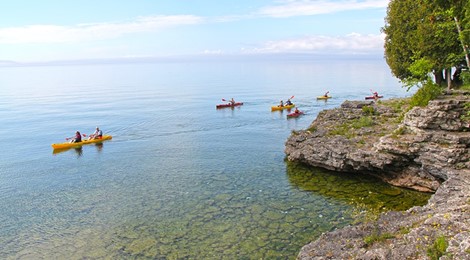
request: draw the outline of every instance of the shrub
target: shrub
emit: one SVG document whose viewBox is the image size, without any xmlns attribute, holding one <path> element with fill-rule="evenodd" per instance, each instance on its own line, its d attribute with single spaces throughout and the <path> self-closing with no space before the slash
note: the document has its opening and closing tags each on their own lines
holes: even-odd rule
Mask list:
<svg viewBox="0 0 470 260">
<path fill-rule="evenodd" d="M 464 104 L 464 112 L 461 116 L 460 119 L 466 121 L 470 121 L 470 102 L 468 102 Z"/>
<path fill-rule="evenodd" d="M 438 259 L 445 254 L 446 250 L 447 250 L 448 244 L 445 237 L 443 236 L 439 236 L 434 242 L 427 250 L 427 255 L 432 259 Z"/>
<path fill-rule="evenodd" d="M 363 114 L 366 115 L 374 115 L 375 113 L 375 109 L 371 106 L 363 106 L 362 109 Z"/>
<path fill-rule="evenodd" d="M 366 116 L 364 116 L 352 121 L 351 127 L 355 128 L 356 129 L 360 129 L 360 128 L 373 126 L 375 124 L 374 120 L 370 117 Z"/>
<path fill-rule="evenodd" d="M 466 70 L 467 71 L 462 71 L 460 75 L 461 80 L 462 78 L 463 84 L 463 85 L 470 86 L 470 71 Z"/>
<path fill-rule="evenodd" d="M 421 87 L 412 97 L 410 103 L 410 108 L 417 106 L 423 107 L 427 105 L 429 101 L 434 99 L 441 94 L 442 89 L 437 85 L 433 83 L 429 82 Z"/>
</svg>

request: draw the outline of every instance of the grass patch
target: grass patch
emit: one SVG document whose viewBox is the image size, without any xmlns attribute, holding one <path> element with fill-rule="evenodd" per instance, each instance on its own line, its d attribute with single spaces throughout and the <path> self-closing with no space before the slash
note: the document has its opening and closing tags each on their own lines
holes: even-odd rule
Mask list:
<svg viewBox="0 0 470 260">
<path fill-rule="evenodd" d="M 464 112 L 461 116 L 460 119 L 464 121 L 470 121 L 470 102 L 466 102 L 464 105 Z"/>
<path fill-rule="evenodd" d="M 374 115 L 376 113 L 375 109 L 371 106 L 363 106 L 362 109 L 362 113 L 365 115 L 369 115 L 367 116 Z"/>
<path fill-rule="evenodd" d="M 399 139 L 397 138 L 401 135 L 404 135 L 406 132 L 406 127 L 402 126 L 393 131 L 391 137 L 395 139 Z"/>
<path fill-rule="evenodd" d="M 401 227 L 399 233 L 399 234 L 404 235 L 408 234 L 411 230 L 411 228 L 409 227 Z"/>
<path fill-rule="evenodd" d="M 383 103 L 383 105 L 385 105 L 388 107 L 392 108 L 395 113 L 402 113 L 408 110 L 408 108 L 410 104 L 411 98 L 403 98 L 399 99 L 389 100 L 388 101 Z"/>
<path fill-rule="evenodd" d="M 388 239 L 395 238 L 395 235 L 394 235 L 390 233 L 377 234 L 375 231 L 373 234 L 364 238 L 364 241 L 367 247 L 368 247 L 377 242 L 381 242 L 386 240 Z"/>
<path fill-rule="evenodd" d="M 427 250 L 427 254 L 432 260 L 436 260 L 438 259 L 445 254 L 446 250 L 448 246 L 448 243 L 445 237 L 443 236 L 439 236 L 434 242 Z"/>
<path fill-rule="evenodd" d="M 375 125 L 375 123 L 373 119 L 369 116 L 363 116 L 358 119 L 352 120 L 351 127 L 355 129 L 359 129 L 365 127 L 370 127 L 374 125 Z"/>
<path fill-rule="evenodd" d="M 354 129 L 358 129 L 375 125 L 375 121 L 369 116 L 363 116 L 359 118 L 351 120 L 342 124 L 338 126 L 334 129 L 329 132 L 329 136 L 338 135 L 343 136 L 349 139 L 353 138 L 358 134 L 351 130 Z"/>
<path fill-rule="evenodd" d="M 306 130 L 311 133 L 318 131 L 317 130 L 317 128 L 315 127 L 311 127 Z"/>
</svg>

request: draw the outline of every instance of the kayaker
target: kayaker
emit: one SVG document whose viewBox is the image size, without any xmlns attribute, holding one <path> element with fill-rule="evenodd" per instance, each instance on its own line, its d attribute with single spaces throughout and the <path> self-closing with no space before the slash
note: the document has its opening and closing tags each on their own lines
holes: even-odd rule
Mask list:
<svg viewBox="0 0 470 260">
<path fill-rule="evenodd" d="M 279 107 L 283 107 L 284 105 L 283 100 L 281 100 L 280 103 Z"/>
<path fill-rule="evenodd" d="M 328 97 L 328 95 L 329 91 L 327 91 L 324 95 L 324 97 Z"/>
<path fill-rule="evenodd" d="M 288 106 L 292 105 L 292 103 L 290 99 L 289 98 L 286 102 L 287 107 Z"/>
<path fill-rule="evenodd" d="M 296 114 L 300 114 L 301 113 L 299 109 L 298 111 L 298 107 L 297 109 L 296 107 L 294 113 Z"/>
<path fill-rule="evenodd" d="M 81 142 L 81 133 L 77 130 L 74 136 L 66 139 L 71 139 L 70 142 L 71 143 L 76 143 Z"/>
<path fill-rule="evenodd" d="M 379 98 L 378 92 L 373 92 L 373 97 L 376 102 L 380 97 Z"/>
<path fill-rule="evenodd" d="M 100 127 L 96 127 L 96 129 L 94 133 L 90 135 L 89 136 L 90 141 L 92 139 L 101 139 L 102 137 L 102 131 L 98 128 Z"/>
<path fill-rule="evenodd" d="M 229 101 L 232 106 L 235 105 L 236 102 L 235 102 L 234 98 L 230 98 L 232 99 Z"/>
</svg>

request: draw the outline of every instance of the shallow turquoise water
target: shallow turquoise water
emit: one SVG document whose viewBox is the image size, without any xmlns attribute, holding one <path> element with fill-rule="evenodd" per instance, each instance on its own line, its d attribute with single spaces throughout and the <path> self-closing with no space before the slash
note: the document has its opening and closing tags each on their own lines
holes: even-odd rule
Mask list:
<svg viewBox="0 0 470 260">
<path fill-rule="evenodd" d="M 292 130 L 306 128 L 320 110 L 339 106 L 345 99 L 362 99 L 373 88 L 388 97 L 399 97 L 408 95 L 389 74 L 384 62 L 358 61 L 337 62 L 200 63 L 138 64 L 0 68 L 0 176 L 0 258 L 49 258 L 69 259 L 92 258 L 160 258 L 174 259 L 267 258 L 294 258 L 302 246 L 323 232 L 352 223 L 358 217 L 357 212 L 407 208 L 424 203 L 428 195 L 394 188 L 367 177 L 339 175 L 284 162 L 284 142 Z M 50 144 L 63 141 L 77 130 L 90 134 L 97 125 L 114 138 L 106 143 L 53 153 Z M 293 95 L 293 100 L 306 115 L 297 119 L 286 119 L 286 112 L 270 112 L 270 106 Z M 232 97 L 246 103 L 240 108 L 216 110 L 215 105 Z M 328 90 L 335 97 L 327 101 L 316 101 L 315 97 Z"/>
</svg>

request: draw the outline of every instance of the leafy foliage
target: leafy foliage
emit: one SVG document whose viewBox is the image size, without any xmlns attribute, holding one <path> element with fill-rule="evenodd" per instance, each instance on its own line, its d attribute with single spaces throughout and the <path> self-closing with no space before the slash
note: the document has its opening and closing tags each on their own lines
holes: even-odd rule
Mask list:
<svg viewBox="0 0 470 260">
<path fill-rule="evenodd" d="M 432 82 L 428 82 L 419 89 L 418 90 L 411 98 L 410 104 L 410 108 L 417 106 L 423 107 L 427 105 L 430 100 L 434 99 L 442 93 L 442 89 L 438 86 Z"/>
<path fill-rule="evenodd" d="M 470 5 L 467 0 L 453 0 L 449 1 L 441 0 L 392 0 L 388 7 L 385 26 L 381 30 L 386 34 L 385 43 L 385 58 L 394 75 L 405 83 L 408 87 L 417 83 L 423 84 L 430 79 L 429 74 L 434 74 L 434 81 L 439 84 L 444 80 L 443 72 L 455 67 L 460 67 L 466 60 L 460 40 L 470 38 Z M 462 21 L 463 32 L 460 36 L 455 21 Z"/>
</svg>

